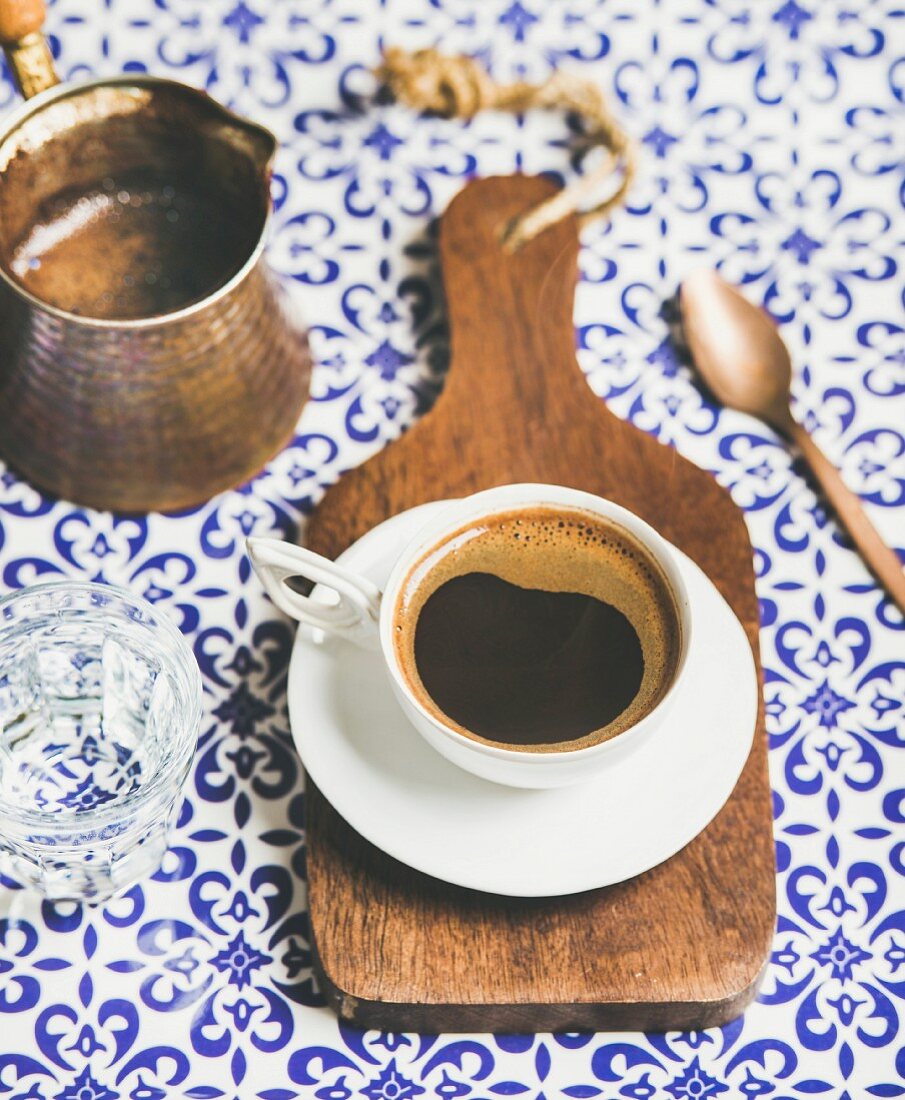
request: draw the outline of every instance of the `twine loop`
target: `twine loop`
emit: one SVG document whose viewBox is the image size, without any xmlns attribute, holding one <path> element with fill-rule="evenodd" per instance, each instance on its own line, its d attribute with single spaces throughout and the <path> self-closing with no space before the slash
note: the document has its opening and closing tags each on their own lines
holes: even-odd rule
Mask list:
<svg viewBox="0 0 905 1100">
<path fill-rule="evenodd" d="M 411 53 L 397 47 L 386 48 L 376 76 L 389 88 L 395 99 L 414 109 L 433 112 L 445 117 L 470 119 L 482 110 L 493 109 L 522 113 L 533 108 L 559 109 L 581 115 L 589 123 L 584 150 L 601 145 L 609 153 L 593 170 L 504 228 L 503 245 L 512 252 L 554 223 L 573 213 L 583 226 L 602 217 L 622 203 L 636 173 L 633 142 L 612 115 L 599 86 L 565 71 L 557 71 L 541 85 L 521 81 L 509 84 L 497 84 L 477 61 L 467 56 L 448 56 L 430 48 Z M 619 180 L 609 195 L 589 206 L 585 205 L 601 186 L 615 177 Z"/>
</svg>

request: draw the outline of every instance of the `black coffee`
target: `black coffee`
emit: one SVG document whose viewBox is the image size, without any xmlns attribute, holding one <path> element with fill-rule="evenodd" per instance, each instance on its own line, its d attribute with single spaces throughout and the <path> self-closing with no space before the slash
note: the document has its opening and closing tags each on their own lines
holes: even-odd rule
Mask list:
<svg viewBox="0 0 905 1100">
<path fill-rule="evenodd" d="M 462 732 L 481 740 L 537 752 L 578 747 L 610 738 L 638 721 L 657 704 L 672 680 L 680 648 L 677 613 L 667 581 L 646 550 L 624 530 L 582 510 L 538 507 L 505 512 L 454 533 L 412 570 L 396 609 L 396 646 L 402 667 L 422 704 Z"/>
</svg>

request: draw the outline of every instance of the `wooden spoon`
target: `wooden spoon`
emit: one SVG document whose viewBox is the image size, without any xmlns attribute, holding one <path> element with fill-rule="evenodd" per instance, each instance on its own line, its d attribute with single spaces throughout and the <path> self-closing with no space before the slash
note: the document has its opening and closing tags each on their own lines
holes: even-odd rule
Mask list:
<svg viewBox="0 0 905 1100">
<path fill-rule="evenodd" d="M 869 520 L 858 497 L 846 487 L 839 474 L 801 424 L 794 419 L 790 410 L 791 360 L 773 320 L 712 271 L 700 269 L 682 283 L 680 299 L 684 331 L 696 366 L 713 393 L 724 405 L 765 420 L 789 440 L 795 443 L 864 559 L 901 611 L 905 614 L 905 574 L 896 553 L 886 545 Z"/>
</svg>

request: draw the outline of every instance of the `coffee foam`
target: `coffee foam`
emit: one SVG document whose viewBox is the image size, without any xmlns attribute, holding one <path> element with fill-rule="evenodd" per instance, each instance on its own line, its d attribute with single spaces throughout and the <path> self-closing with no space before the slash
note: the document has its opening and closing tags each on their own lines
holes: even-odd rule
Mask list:
<svg viewBox="0 0 905 1100">
<path fill-rule="evenodd" d="M 455 722 L 438 707 L 422 683 L 415 660 L 415 634 L 419 613 L 430 596 L 450 579 L 474 572 L 490 573 L 521 588 L 580 593 L 595 597 L 617 608 L 628 618 L 640 641 L 645 668 L 639 690 L 629 706 L 609 724 L 573 741 L 504 747 L 528 752 L 565 751 L 582 748 L 610 739 L 632 726 L 655 707 L 671 684 L 678 661 L 680 642 L 679 618 L 671 588 L 659 565 L 637 539 L 621 526 L 583 509 L 554 506 L 538 506 L 502 511 L 455 530 L 415 563 L 403 584 L 393 613 L 395 655 L 408 685 L 422 706 L 445 724 L 475 740 L 498 745 Z"/>
</svg>

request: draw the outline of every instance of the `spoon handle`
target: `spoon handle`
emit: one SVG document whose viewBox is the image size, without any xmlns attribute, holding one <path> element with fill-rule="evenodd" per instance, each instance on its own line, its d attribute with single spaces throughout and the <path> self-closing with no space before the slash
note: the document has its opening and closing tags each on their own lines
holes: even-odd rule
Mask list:
<svg viewBox="0 0 905 1100">
<path fill-rule="evenodd" d="M 789 433 L 857 547 L 863 558 L 901 611 L 905 614 L 905 573 L 897 555 L 883 540 L 868 518 L 859 497 L 847 488 L 834 465 L 829 461 L 805 429 L 794 420 L 789 427 Z"/>
</svg>

